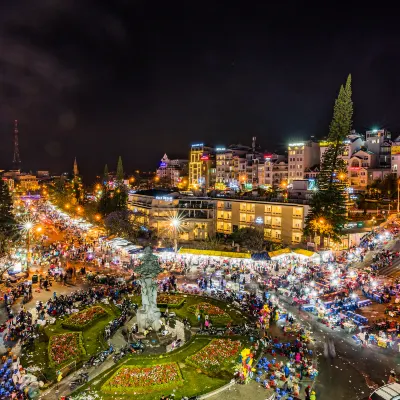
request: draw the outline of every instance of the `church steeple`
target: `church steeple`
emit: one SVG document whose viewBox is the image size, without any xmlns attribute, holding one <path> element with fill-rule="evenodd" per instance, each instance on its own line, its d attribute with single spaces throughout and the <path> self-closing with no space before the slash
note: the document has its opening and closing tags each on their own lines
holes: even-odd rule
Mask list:
<svg viewBox="0 0 400 400">
<path fill-rule="evenodd" d="M 74 177 L 76 177 L 80 174 L 79 173 L 76 157 L 75 156 L 73 167 L 73 171 Z"/>
</svg>

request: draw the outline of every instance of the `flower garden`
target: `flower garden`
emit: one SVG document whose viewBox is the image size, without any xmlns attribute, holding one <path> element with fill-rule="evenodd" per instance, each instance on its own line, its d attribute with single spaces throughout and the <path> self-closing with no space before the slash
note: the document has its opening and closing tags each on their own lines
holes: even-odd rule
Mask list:
<svg viewBox="0 0 400 400">
<path fill-rule="evenodd" d="M 87 309 L 72 315 L 68 318 L 62 323 L 62 327 L 69 329 L 76 330 L 83 330 L 94 324 L 97 320 L 104 317 L 108 315 L 104 308 L 100 306 L 94 306 Z"/>
<path fill-rule="evenodd" d="M 226 321 L 227 323 L 230 319 L 230 316 L 222 309 L 217 306 L 214 305 L 207 302 L 202 302 L 188 307 L 188 311 L 193 314 L 197 315 L 199 314 L 208 315 L 211 320 L 217 320 L 220 322 Z"/>
<path fill-rule="evenodd" d="M 118 369 L 116 373 L 102 386 L 102 391 L 108 393 L 133 393 L 135 394 L 143 392 L 150 393 L 148 392 L 171 389 L 184 384 L 184 382 L 179 367 L 177 363 L 166 363 L 168 364 L 163 364 L 146 367 L 134 366 L 124 366 Z"/>
<path fill-rule="evenodd" d="M 71 361 L 79 359 L 85 352 L 82 339 L 82 333 L 78 332 L 69 332 L 65 333 L 56 335 L 50 337 L 48 349 L 50 365 L 57 367 L 56 368 Z"/>
<path fill-rule="evenodd" d="M 204 373 L 210 375 L 216 374 L 238 355 L 241 346 L 241 342 L 237 340 L 223 339 L 213 339 L 210 343 L 197 353 L 187 358 L 186 363 L 199 369 Z"/>
<path fill-rule="evenodd" d="M 161 307 L 178 308 L 182 306 L 185 300 L 184 296 L 165 293 L 160 293 L 157 297 L 157 305 Z"/>
</svg>

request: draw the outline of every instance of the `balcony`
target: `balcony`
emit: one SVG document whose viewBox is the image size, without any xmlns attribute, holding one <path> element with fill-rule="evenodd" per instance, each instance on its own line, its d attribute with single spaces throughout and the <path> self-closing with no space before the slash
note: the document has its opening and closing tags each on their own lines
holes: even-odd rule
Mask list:
<svg viewBox="0 0 400 400">
<path fill-rule="evenodd" d="M 255 209 L 246 209 L 246 213 L 255 213 Z"/>
<path fill-rule="evenodd" d="M 292 230 L 295 231 L 302 231 L 302 228 L 301 227 L 297 227 L 296 226 L 292 227 Z"/>
<path fill-rule="evenodd" d="M 274 211 L 273 210 L 272 215 L 281 215 L 282 213 L 281 209 L 280 211 Z"/>
<path fill-rule="evenodd" d="M 294 216 L 293 214 L 293 218 L 295 218 L 302 219 L 303 218 L 302 214 L 295 214 Z"/>
<path fill-rule="evenodd" d="M 272 228 L 276 228 L 280 229 L 281 228 L 281 224 L 272 224 Z"/>
</svg>

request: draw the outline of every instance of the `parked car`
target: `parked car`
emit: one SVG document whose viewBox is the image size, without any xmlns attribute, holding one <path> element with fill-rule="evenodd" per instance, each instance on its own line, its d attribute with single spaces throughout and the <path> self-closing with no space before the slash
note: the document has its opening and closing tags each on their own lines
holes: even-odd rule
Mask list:
<svg viewBox="0 0 400 400">
<path fill-rule="evenodd" d="M 394 383 L 387 384 L 381 387 L 376 390 L 370 395 L 369 400 L 400 400 L 400 384 L 396 382 Z"/>
</svg>

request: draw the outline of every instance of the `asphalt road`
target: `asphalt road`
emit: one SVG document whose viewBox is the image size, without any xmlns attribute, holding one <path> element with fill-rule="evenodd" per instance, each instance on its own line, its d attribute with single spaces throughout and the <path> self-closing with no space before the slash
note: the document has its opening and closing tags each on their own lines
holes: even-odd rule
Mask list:
<svg viewBox="0 0 400 400">
<path fill-rule="evenodd" d="M 319 375 L 315 387 L 318 399 L 352 399 L 356 400 L 367 399 L 370 393 L 377 387 L 387 382 L 390 370 L 393 369 L 400 373 L 399 355 L 392 350 L 381 349 L 376 346 L 369 348 L 357 346 L 350 336 L 337 329 L 333 330 L 316 321 L 316 316 L 285 304 L 287 309 L 299 318 L 302 323 L 311 330 L 312 336 L 315 340 L 315 349 L 318 355 L 318 365 Z M 328 339 L 333 339 L 337 356 L 333 358 L 324 356 L 324 345 Z"/>
</svg>

